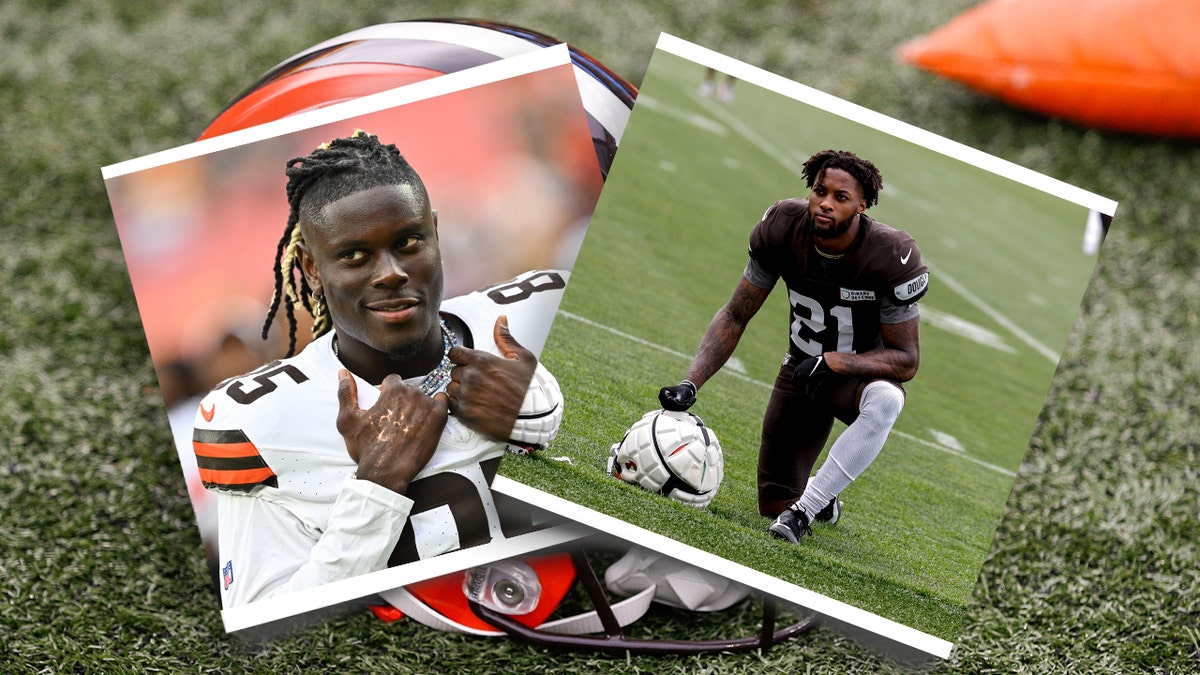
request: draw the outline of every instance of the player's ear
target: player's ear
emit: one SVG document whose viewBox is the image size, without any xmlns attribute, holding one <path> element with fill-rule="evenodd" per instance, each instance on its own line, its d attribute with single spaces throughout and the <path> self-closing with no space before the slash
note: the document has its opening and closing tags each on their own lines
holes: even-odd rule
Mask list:
<svg viewBox="0 0 1200 675">
<path fill-rule="evenodd" d="M 304 277 L 313 293 L 316 294 L 322 292 L 323 288 L 320 279 L 319 269 L 316 264 L 313 256 L 304 240 L 296 243 L 297 254 Z"/>
</svg>

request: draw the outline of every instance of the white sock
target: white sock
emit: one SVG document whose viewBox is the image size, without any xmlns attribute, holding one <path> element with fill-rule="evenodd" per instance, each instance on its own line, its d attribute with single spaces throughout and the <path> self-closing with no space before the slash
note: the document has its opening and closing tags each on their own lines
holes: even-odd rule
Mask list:
<svg viewBox="0 0 1200 675">
<path fill-rule="evenodd" d="M 811 517 L 823 509 L 869 466 L 878 455 L 904 405 L 904 393 L 897 387 L 885 381 L 875 381 L 865 387 L 861 396 L 859 416 L 838 438 L 831 447 L 826 460 L 808 484 L 798 504 Z"/>
</svg>

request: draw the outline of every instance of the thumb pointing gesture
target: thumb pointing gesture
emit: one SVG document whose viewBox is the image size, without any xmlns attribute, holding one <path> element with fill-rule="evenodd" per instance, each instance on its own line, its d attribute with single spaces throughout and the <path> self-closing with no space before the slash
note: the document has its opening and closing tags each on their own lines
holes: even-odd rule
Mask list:
<svg viewBox="0 0 1200 675">
<path fill-rule="evenodd" d="M 450 400 L 450 411 L 458 419 L 476 431 L 495 440 L 506 440 L 509 436 L 537 364 L 536 357 L 517 342 L 510 332 L 506 316 L 501 315 L 495 322 L 492 337 L 500 357 L 485 352 L 456 346 L 450 351 L 450 359 L 459 365 L 452 370 L 452 379 L 447 389 Z"/>
<path fill-rule="evenodd" d="M 510 331 L 506 314 L 501 316 L 496 321 L 493 330 L 493 339 L 502 355 L 508 360 L 531 358 L 536 361 L 536 357 L 516 341 Z"/>
</svg>

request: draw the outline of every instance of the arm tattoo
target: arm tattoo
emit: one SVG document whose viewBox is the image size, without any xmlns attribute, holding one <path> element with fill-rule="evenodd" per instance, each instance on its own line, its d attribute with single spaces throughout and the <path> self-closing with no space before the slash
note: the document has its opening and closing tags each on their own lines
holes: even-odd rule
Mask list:
<svg viewBox="0 0 1200 675">
<path fill-rule="evenodd" d="M 903 382 L 910 380 L 915 376 L 919 365 L 920 354 L 919 343 L 919 317 L 896 324 L 883 324 L 880 329 L 884 347 L 859 354 L 835 353 L 827 353 L 827 361 L 831 369 L 840 374 L 859 377 L 888 379 Z"/>
<path fill-rule="evenodd" d="M 730 299 L 716 314 L 710 323 L 698 347 L 686 377 L 699 388 L 705 382 L 723 366 L 736 347 L 747 325 L 764 303 L 770 291 L 754 285 L 742 278 Z"/>
</svg>

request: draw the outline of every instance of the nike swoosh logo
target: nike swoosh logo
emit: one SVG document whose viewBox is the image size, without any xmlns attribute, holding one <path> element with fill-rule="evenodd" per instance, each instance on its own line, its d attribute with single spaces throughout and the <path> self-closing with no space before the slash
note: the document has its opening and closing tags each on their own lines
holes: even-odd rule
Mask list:
<svg viewBox="0 0 1200 675">
<path fill-rule="evenodd" d="M 213 404 L 207 411 L 201 403 L 200 408 L 200 412 L 203 418 L 207 422 L 211 422 L 215 414 L 215 404 Z"/>
<path fill-rule="evenodd" d="M 912 252 L 912 247 L 906 254 L 900 258 L 901 265 L 906 265 L 910 257 Z"/>
</svg>

